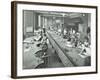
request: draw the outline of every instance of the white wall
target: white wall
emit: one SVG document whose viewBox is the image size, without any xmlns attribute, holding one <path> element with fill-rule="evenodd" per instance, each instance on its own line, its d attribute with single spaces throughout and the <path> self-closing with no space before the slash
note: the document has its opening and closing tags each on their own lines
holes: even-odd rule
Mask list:
<svg viewBox="0 0 100 80">
<path fill-rule="evenodd" d="M 11 71 L 10 67 L 11 68 L 10 64 L 11 66 L 11 47 L 10 49 L 11 45 L 11 0 L 0 0 L 0 80 L 14 80 L 10 78 L 10 69 Z M 34 80 L 100 80 L 100 69 L 99 70 L 99 73 L 98 74 L 78 75 L 68 76 L 56 77 L 52 77 L 48 78 L 50 77 L 40 78 L 34 78 Z M 30 0 L 33 1 L 48 2 L 54 3 L 75 4 L 91 5 L 98 5 L 99 7 L 99 15 L 100 13 L 100 0 Z M 27 80 L 33 80 L 33 78 L 28 78 L 30 79 L 24 79 Z M 98 34 L 100 34 L 99 30 L 100 28 L 100 27 L 98 27 Z M 100 37 L 99 35 L 98 41 L 100 41 Z M 98 16 L 99 20 L 100 22 L 100 16 Z M 100 42 L 98 42 L 99 47 L 100 46 Z M 100 64 L 99 65 L 98 63 L 98 66 L 100 68 Z M 100 58 L 98 62 L 99 63 L 100 62 Z M 100 54 L 97 55 L 100 57 Z M 98 25 L 99 26 L 100 26 L 100 24 Z M 22 80 L 24 80 L 23 78 Z M 99 50 L 100 52 L 100 49 Z"/>
<path fill-rule="evenodd" d="M 23 15 L 24 14 L 23 18 L 24 16 L 24 34 L 25 36 L 26 32 L 33 32 L 34 27 L 33 29 L 34 25 L 34 23 L 33 19 L 34 19 L 33 11 L 24 11 Z"/>
</svg>

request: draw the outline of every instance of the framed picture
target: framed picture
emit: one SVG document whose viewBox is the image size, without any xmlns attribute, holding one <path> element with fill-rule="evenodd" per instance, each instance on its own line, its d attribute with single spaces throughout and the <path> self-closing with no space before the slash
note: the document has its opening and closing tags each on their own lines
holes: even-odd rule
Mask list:
<svg viewBox="0 0 100 80">
<path fill-rule="evenodd" d="M 11 77 L 14 78 L 36 77 L 59 76 L 70 75 L 88 74 L 97 73 L 97 6 L 79 5 L 64 4 L 48 3 L 31 2 L 13 1 L 11 4 L 11 55 Z"/>
</svg>

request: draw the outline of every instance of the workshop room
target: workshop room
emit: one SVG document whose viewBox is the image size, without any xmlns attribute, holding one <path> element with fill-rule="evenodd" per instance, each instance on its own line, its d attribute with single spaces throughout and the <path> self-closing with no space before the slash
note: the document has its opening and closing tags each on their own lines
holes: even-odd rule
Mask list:
<svg viewBox="0 0 100 80">
<path fill-rule="evenodd" d="M 91 14 L 89 13 L 68 12 L 47 11 L 33 10 L 32 10 L 23 10 L 23 42 L 22 40 L 23 48 L 23 69 L 31 69 L 50 68 L 54 68 L 71 67 L 78 67 L 87 66 L 91 66 Z"/>
</svg>

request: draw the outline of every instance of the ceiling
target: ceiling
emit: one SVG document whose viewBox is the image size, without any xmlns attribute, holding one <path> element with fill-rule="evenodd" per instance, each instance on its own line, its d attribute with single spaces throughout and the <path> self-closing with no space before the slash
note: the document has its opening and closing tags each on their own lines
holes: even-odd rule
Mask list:
<svg viewBox="0 0 100 80">
<path fill-rule="evenodd" d="M 43 16 L 48 17 L 54 17 L 52 16 L 59 17 L 68 17 L 72 18 L 84 16 L 86 13 L 82 13 L 70 12 L 60 12 L 48 11 L 33 11 L 40 14 Z"/>
</svg>

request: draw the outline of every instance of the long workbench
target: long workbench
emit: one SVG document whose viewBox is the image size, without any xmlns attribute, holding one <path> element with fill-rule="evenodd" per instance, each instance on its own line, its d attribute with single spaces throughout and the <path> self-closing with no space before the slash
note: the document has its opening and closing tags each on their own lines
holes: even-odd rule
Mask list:
<svg viewBox="0 0 100 80">
<path fill-rule="evenodd" d="M 37 45 L 39 42 L 34 41 L 36 42 L 33 41 L 34 37 L 30 37 L 30 38 L 25 39 L 23 45 L 23 69 L 33 69 L 37 67 L 39 65 L 43 63 L 44 63 L 44 61 L 38 57 L 37 58 L 35 54 L 39 52 L 43 52 L 42 51 L 41 47 L 37 47 Z"/>
<path fill-rule="evenodd" d="M 48 31 L 47 34 L 47 36 L 53 48 L 56 50 L 57 54 L 61 60 L 65 67 L 81 66 L 90 66 L 91 62 L 90 64 L 91 60 L 90 62 L 91 59 L 90 58 L 92 57 L 84 55 L 80 55 L 81 49 L 77 48 L 68 47 L 67 44 L 67 40 L 62 38 L 62 37 L 58 35 L 54 32 L 52 31 Z"/>
</svg>

